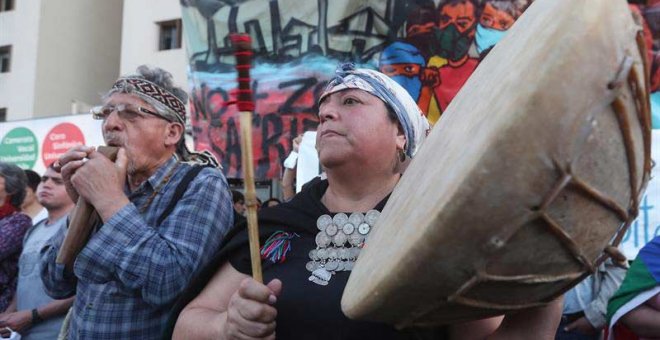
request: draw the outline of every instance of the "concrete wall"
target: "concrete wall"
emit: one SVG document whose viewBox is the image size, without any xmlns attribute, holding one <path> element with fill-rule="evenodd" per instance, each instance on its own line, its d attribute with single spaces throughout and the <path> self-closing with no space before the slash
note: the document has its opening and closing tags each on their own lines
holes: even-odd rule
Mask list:
<svg viewBox="0 0 660 340">
<path fill-rule="evenodd" d="M 37 81 L 35 85 L 35 94 L 34 117 L 40 117 L 71 112 L 72 101 L 79 101 L 90 104 L 99 103 L 100 94 L 108 90 L 119 74 L 119 68 L 121 41 L 122 0 L 91 1 L 87 0 L 49 0 L 42 2 L 37 61 Z"/>
<path fill-rule="evenodd" d="M 34 107 L 34 86 L 36 77 L 37 49 L 37 38 L 39 30 L 41 0 L 32 0 L 28 1 L 16 1 L 14 10 L 0 13 L 0 46 L 11 45 L 12 49 L 10 73 L 0 73 L 0 108 L 7 108 L 7 121 L 30 118 Z"/>
<path fill-rule="evenodd" d="M 161 67 L 173 74 L 175 84 L 187 90 L 187 58 L 185 52 L 185 45 L 178 49 L 158 51 L 159 29 L 158 22 L 176 19 L 181 19 L 181 9 L 179 0 L 131 0 L 124 3 L 124 12 L 121 62 L 120 71 L 122 75 L 134 73 L 137 66 L 144 64 Z"/>
</svg>

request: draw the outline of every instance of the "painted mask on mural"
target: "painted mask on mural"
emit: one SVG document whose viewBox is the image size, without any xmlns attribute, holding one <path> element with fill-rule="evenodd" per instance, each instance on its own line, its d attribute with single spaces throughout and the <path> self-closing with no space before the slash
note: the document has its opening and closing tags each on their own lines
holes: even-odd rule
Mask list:
<svg viewBox="0 0 660 340">
<path fill-rule="evenodd" d="M 422 83 L 419 77 L 420 67 L 419 65 L 411 64 L 395 64 L 391 65 L 387 65 L 381 68 L 381 72 L 387 75 L 394 80 L 404 88 L 405 88 L 414 100 L 417 101 L 420 95 Z"/>
<path fill-rule="evenodd" d="M 472 42 L 474 35 L 476 21 L 475 12 L 475 8 L 472 2 L 468 1 L 459 1 L 454 3 L 444 5 L 441 9 L 440 14 L 439 28 L 435 33 L 435 38 L 440 50 L 439 56 L 454 61 L 458 61 L 466 55 Z"/>
<path fill-rule="evenodd" d="M 476 35 L 475 40 L 478 53 L 481 53 L 494 45 L 502 39 L 508 29 L 512 26 L 515 21 L 514 17 L 505 11 L 497 8 L 491 3 L 486 3 L 479 19 L 479 23 L 476 29 Z"/>
<path fill-rule="evenodd" d="M 395 42 L 387 47 L 383 50 L 379 59 L 379 70 L 394 80 L 409 92 L 409 93 L 416 102 L 419 97 L 422 84 L 419 76 L 425 63 L 424 58 L 416 47 L 410 44 L 402 42 Z"/>
<path fill-rule="evenodd" d="M 476 30 L 475 43 L 476 41 L 477 52 L 481 54 L 485 50 L 489 49 L 501 40 L 505 36 L 506 31 L 502 31 L 495 29 L 490 28 L 486 28 L 480 24 L 478 24 Z"/>
<path fill-rule="evenodd" d="M 438 54 L 438 48 L 432 43 L 434 40 L 434 35 L 433 31 L 438 29 L 436 28 L 435 23 L 431 23 L 429 27 L 422 27 L 418 26 L 413 28 L 413 30 L 419 27 L 420 31 L 414 31 L 414 34 L 407 34 L 405 41 L 410 44 L 416 47 L 425 58 L 429 58 L 434 55 Z"/>
<path fill-rule="evenodd" d="M 425 58 L 429 58 L 437 53 L 437 48 L 432 42 L 434 37 L 433 32 L 437 27 L 437 15 L 438 13 L 433 3 L 429 3 L 413 9 L 409 12 L 406 22 L 406 35 L 405 40 L 417 48 Z"/>
</svg>

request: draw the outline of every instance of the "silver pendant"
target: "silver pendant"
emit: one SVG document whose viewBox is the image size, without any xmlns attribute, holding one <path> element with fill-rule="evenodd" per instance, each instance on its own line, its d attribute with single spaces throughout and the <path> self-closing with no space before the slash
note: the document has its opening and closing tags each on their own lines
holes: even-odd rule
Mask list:
<svg viewBox="0 0 660 340">
<path fill-rule="evenodd" d="M 311 276 L 309 277 L 309 281 L 311 281 L 317 284 L 324 286 L 326 286 L 331 278 L 332 274 L 325 269 L 326 268 L 321 267 L 313 271 Z"/>
<path fill-rule="evenodd" d="M 336 270 L 338 267 L 339 262 L 335 260 L 331 260 L 333 261 L 330 261 L 325 264 L 325 268 L 326 270 L 331 272 Z"/>
<path fill-rule="evenodd" d="M 335 246 L 340 247 L 346 243 L 348 237 L 347 236 L 347 235 L 342 232 L 338 232 L 333 238 L 333 241 L 332 241 Z"/>
<path fill-rule="evenodd" d="M 331 242 L 331 240 L 330 236 L 326 235 L 325 232 L 319 232 L 316 237 L 316 243 L 318 247 L 323 248 L 327 247 Z"/>
<path fill-rule="evenodd" d="M 347 223 L 349 218 L 348 217 L 345 213 L 338 213 L 334 215 L 333 220 L 334 224 L 338 226 L 342 226 Z"/>
<path fill-rule="evenodd" d="M 332 248 L 328 248 L 328 258 L 331 259 L 336 259 L 338 256 L 338 249 L 336 248 L 330 247 Z"/>
<path fill-rule="evenodd" d="M 325 230 L 325 233 L 329 236 L 333 236 L 337 234 L 338 230 L 338 229 L 337 225 L 333 223 L 333 224 L 328 225 Z"/>
<path fill-rule="evenodd" d="M 355 230 L 355 226 L 351 223 L 346 223 L 343 227 L 342 229 L 343 233 L 347 235 L 351 235 Z"/>
<path fill-rule="evenodd" d="M 312 273 L 308 280 L 322 286 L 328 285 L 329 281 L 336 272 L 352 270 L 366 238 L 381 213 L 376 210 L 370 210 L 365 214 L 359 213 L 353 213 L 348 216 L 344 213 L 337 213 L 332 217 L 326 214 L 320 216 L 317 220 L 317 227 L 320 231 L 316 236 L 317 248 L 310 251 L 308 255 L 311 260 L 306 263 L 306 269 Z M 346 241 L 351 245 L 346 248 Z"/>
<path fill-rule="evenodd" d="M 362 235 L 366 235 L 370 232 L 371 226 L 367 223 L 361 223 L 358 228 L 358 232 Z"/>
<path fill-rule="evenodd" d="M 322 231 L 325 230 L 326 227 L 332 223 L 332 217 L 326 214 L 322 215 L 317 219 L 317 228 Z"/>
<path fill-rule="evenodd" d="M 308 261 L 306 265 L 306 269 L 311 272 L 312 272 L 319 268 L 320 266 L 321 265 L 317 262 L 313 261 Z"/>
<path fill-rule="evenodd" d="M 349 251 L 347 248 L 342 248 L 338 250 L 338 258 L 343 260 L 347 260 L 348 259 Z"/>
<path fill-rule="evenodd" d="M 348 240 L 351 245 L 355 247 L 359 246 L 364 240 L 364 236 L 361 233 L 357 232 L 359 233 L 355 233 L 348 236 Z"/>
<path fill-rule="evenodd" d="M 355 226 L 357 226 L 363 222 L 364 220 L 364 216 L 362 213 L 358 212 L 354 213 L 352 213 L 349 217 L 349 222 Z"/>
<path fill-rule="evenodd" d="M 370 210 L 366 213 L 365 218 L 365 222 L 371 226 L 373 226 L 378 218 L 380 214 L 380 212 L 376 210 Z"/>
<path fill-rule="evenodd" d="M 317 255 L 319 259 L 324 260 L 328 259 L 328 250 L 324 248 L 317 250 Z"/>
</svg>

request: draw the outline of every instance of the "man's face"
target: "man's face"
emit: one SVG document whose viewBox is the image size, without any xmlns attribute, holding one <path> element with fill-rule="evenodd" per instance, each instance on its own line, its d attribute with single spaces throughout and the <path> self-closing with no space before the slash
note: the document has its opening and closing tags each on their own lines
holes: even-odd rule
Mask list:
<svg viewBox="0 0 660 340">
<path fill-rule="evenodd" d="M 50 168 L 48 168 L 42 177 L 37 189 L 37 198 L 40 204 L 48 210 L 56 209 L 73 204 L 69 195 L 67 194 L 61 175 Z"/>
<path fill-rule="evenodd" d="M 505 31 L 509 29 L 515 21 L 513 17 L 504 11 L 499 10 L 494 7 L 488 2 L 484 7 L 484 8 L 480 17 L 480 23 L 483 27 L 496 29 L 501 31 Z"/>
<path fill-rule="evenodd" d="M 459 33 L 473 35 L 474 28 L 476 20 L 474 5 L 470 2 L 464 2 L 466 3 L 448 4 L 442 7 L 440 14 L 439 28 L 443 29 L 450 25 L 454 25 Z"/>
<path fill-rule="evenodd" d="M 390 77 L 399 76 L 412 77 L 416 77 L 420 75 L 421 69 L 421 65 L 410 63 L 399 63 L 395 64 L 380 65 L 380 71 Z"/>
<path fill-rule="evenodd" d="M 150 105 L 133 94 L 118 93 L 113 95 L 103 104 L 105 106 L 125 108 L 121 113 L 115 110 L 104 119 L 102 126 L 103 136 L 107 145 L 125 148 L 129 162 L 128 169 L 128 175 L 141 171 L 149 171 L 158 167 L 171 152 L 166 148 L 165 143 L 168 132 L 168 124 L 179 124 L 171 123 L 160 117 L 140 112 L 140 107 L 152 112 L 157 111 Z"/>
</svg>

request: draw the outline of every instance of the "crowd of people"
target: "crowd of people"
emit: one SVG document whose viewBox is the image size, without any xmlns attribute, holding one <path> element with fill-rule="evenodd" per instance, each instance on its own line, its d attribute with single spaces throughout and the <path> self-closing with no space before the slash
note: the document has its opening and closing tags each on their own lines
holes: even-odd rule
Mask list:
<svg viewBox="0 0 660 340">
<path fill-rule="evenodd" d="M 39 176 L 0 161 L 0 337 L 20 336 L 24 339 L 343 339 L 595 339 L 611 319 L 645 337 L 660 337 L 660 299 L 655 290 L 660 284 L 660 253 L 656 239 L 641 252 L 624 281 L 625 270 L 606 263 L 567 295 L 543 306 L 490 318 L 438 327 L 399 329 L 387 324 L 350 320 L 341 312 L 340 299 L 354 263 L 366 241 L 370 228 L 428 133 L 429 123 L 406 90 L 381 72 L 342 65 L 320 96 L 316 146 L 325 175 L 305 184 L 299 194 L 293 191 L 291 170 L 286 176 L 286 200 L 271 198 L 262 203 L 259 214 L 260 238 L 264 283 L 253 280 L 245 216 L 245 198 L 239 191 L 231 190 L 216 160 L 209 153 L 189 151 L 183 140 L 187 94 L 173 84 L 171 74 L 159 68 L 139 67 L 136 74 L 119 78 L 102 98 L 103 105 L 92 110 L 95 118 L 102 120 L 102 134 L 107 145 L 119 148 L 116 161 L 111 161 L 92 146 L 74 146 Z M 92 205 L 100 218 L 88 227 L 93 233 L 72 264 L 60 263 L 57 257 L 68 231 L 71 210 L 80 197 Z M 331 232 L 324 221 L 339 219 L 343 214 L 368 226 Z M 320 253 L 351 248 L 351 254 L 330 262 Z M 611 317 L 633 298 L 649 295 L 618 318 Z M 617 302 L 608 315 L 606 308 L 609 300 Z"/>
</svg>

